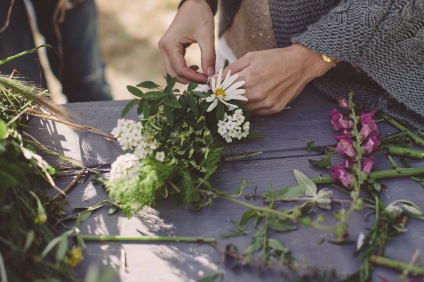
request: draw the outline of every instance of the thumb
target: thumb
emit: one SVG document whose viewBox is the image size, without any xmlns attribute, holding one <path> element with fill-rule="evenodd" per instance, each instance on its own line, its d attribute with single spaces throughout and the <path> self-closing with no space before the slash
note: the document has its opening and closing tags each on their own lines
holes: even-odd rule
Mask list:
<svg viewBox="0 0 424 282">
<path fill-rule="evenodd" d="M 201 53 L 201 61 L 202 69 L 205 74 L 209 76 L 211 76 L 216 73 L 215 72 L 215 65 L 216 55 L 215 51 L 214 38 L 213 34 L 209 37 L 202 41 L 199 41 L 199 45 Z"/>
</svg>

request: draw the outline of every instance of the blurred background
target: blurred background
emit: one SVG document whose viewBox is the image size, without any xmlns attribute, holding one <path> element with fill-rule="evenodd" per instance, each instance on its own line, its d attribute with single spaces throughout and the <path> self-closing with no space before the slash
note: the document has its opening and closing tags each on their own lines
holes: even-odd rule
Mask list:
<svg viewBox="0 0 424 282">
<path fill-rule="evenodd" d="M 130 99 L 135 98 L 126 89 L 127 85 L 135 85 L 143 81 L 150 80 L 164 86 L 165 81 L 162 75 L 162 63 L 157 44 L 159 40 L 171 23 L 176 13 L 180 0 L 95 0 L 98 10 L 99 38 L 106 67 L 106 76 L 111 87 L 114 100 Z M 200 65 L 200 52 L 197 45 L 189 47 L 186 57 L 189 65 Z M 49 87 L 55 100 L 59 103 L 66 101 L 60 92 L 60 85 L 55 78 L 50 77 Z M 181 84 L 177 88 L 181 89 Z"/>
</svg>

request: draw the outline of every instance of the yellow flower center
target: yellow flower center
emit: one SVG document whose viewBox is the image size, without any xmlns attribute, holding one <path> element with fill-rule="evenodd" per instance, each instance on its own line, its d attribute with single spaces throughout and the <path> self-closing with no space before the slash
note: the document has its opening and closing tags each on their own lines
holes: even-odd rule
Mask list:
<svg viewBox="0 0 424 282">
<path fill-rule="evenodd" d="M 217 89 L 215 95 L 218 96 L 225 97 L 225 91 L 221 89 Z"/>
</svg>

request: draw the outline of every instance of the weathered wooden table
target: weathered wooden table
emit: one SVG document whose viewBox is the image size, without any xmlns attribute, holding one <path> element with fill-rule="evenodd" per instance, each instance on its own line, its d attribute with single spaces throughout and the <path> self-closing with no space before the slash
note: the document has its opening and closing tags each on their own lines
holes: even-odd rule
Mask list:
<svg viewBox="0 0 424 282">
<path fill-rule="evenodd" d="M 267 136 L 259 141 L 227 146 L 226 154 L 240 155 L 245 153 L 264 152 L 253 157 L 225 163 L 213 177 L 213 185 L 222 191 L 235 192 L 243 179 L 250 181 L 245 193 L 266 192 L 271 182 L 274 189 L 297 185 L 292 170 L 297 169 L 312 178 L 326 172 L 311 168 L 307 159 L 318 159 L 322 157 L 306 149 L 306 144 L 314 138 L 315 146 L 335 145 L 334 137 L 335 133 L 330 124 L 328 114 L 337 105 L 313 88 L 307 88 L 288 110 L 273 116 L 252 118 L 252 127 Z M 233 263 L 224 259 L 223 254 L 209 244 L 181 243 L 89 243 L 84 252 L 85 260 L 76 269 L 83 277 L 89 265 L 103 263 L 113 267 L 117 273 L 115 281 L 193 281 L 216 272 L 223 273 L 223 281 L 287 281 L 287 275 L 275 269 L 258 273 L 256 267 L 234 267 Z M 188 207 L 181 206 L 170 199 L 158 201 L 155 207 L 145 209 L 129 220 L 120 212 L 109 216 L 106 206 L 94 212 L 91 217 L 81 224 L 81 233 L 95 235 L 124 235 L 133 236 L 150 235 L 212 237 L 217 238 L 217 244 L 222 247 L 232 243 L 242 250 L 251 242 L 253 230 L 251 225 L 249 235 L 225 239 L 219 236 L 234 227 L 229 219 L 239 220 L 246 208 L 217 198 L 212 206 L 195 213 Z M 343 278 L 356 271 L 361 261 L 354 255 L 356 244 L 346 245 L 335 245 L 326 241 L 334 239 L 335 235 L 300 226 L 298 230 L 277 235 L 301 265 L 315 266 L 327 270 L 336 269 L 338 277 Z M 90 133 L 74 131 L 61 124 L 33 119 L 29 130 L 39 141 L 65 155 L 82 161 L 92 168 L 103 164 L 106 169 L 122 151 L 118 143 Z M 77 122 L 96 127 L 108 133 L 114 128 L 123 108 L 127 101 L 112 101 L 68 104 L 67 108 L 80 118 Z M 396 237 L 394 241 L 388 244 L 385 255 L 408 263 L 416 249 L 424 251 L 424 224 L 417 220 L 410 220 L 407 225 L 408 231 Z M 394 179 L 382 181 L 386 184 L 381 195 L 386 204 L 398 199 L 411 200 L 420 207 L 424 207 L 423 187 L 410 179 Z M 85 181 L 74 188 L 69 194 L 69 204 L 66 208 L 72 214 L 74 207 L 90 206 L 109 197 L 100 185 Z M 355 213 L 349 221 L 349 236 L 355 242 L 361 232 L 366 233 L 373 221 L 373 214 L 367 222 L 364 217 L 369 210 Z M 373 281 L 397 281 L 400 273 L 377 266 L 373 275 Z M 376 160 L 375 169 L 389 169 L 390 165 L 382 152 Z M 63 189 L 73 177 L 63 177 L 55 180 Z M 380 131 L 384 134 L 397 131 L 387 125 L 380 125 Z M 423 161 L 413 161 L 413 165 L 424 165 Z M 137 119 L 136 113 L 131 113 L 128 118 Z M 260 201 L 241 199 L 259 205 Z M 340 192 L 334 191 L 335 196 L 341 196 Z"/>
</svg>

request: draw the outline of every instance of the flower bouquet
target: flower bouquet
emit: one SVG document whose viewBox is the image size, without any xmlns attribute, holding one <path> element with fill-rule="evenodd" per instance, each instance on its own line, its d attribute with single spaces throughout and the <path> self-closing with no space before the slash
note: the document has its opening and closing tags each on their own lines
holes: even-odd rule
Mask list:
<svg viewBox="0 0 424 282">
<path fill-rule="evenodd" d="M 158 85 L 150 81 L 143 82 L 135 86 L 128 86 L 128 90 L 138 98 L 129 102 L 122 112 L 123 117 L 135 106 L 140 117 L 138 121 L 120 119 L 112 132 L 125 152 L 112 163 L 109 179 L 105 181 L 105 185 L 111 197 L 118 201 L 125 214 L 129 217 L 134 212 L 146 205 L 152 205 L 159 196 L 166 197 L 172 193 L 185 204 L 202 201 L 202 195 L 197 191 L 201 187 L 211 187 L 209 179 L 215 171 L 222 160 L 223 144 L 237 140 L 258 138 L 259 134 L 250 131 L 250 124 L 248 120 L 248 113 L 240 102 L 248 99 L 242 95 L 246 92 L 241 88 L 245 82 L 241 81 L 236 82 L 238 74 L 231 75 L 230 71 L 223 78 L 221 69 L 215 78 L 211 78 L 210 85 L 199 85 L 191 82 L 182 93 L 174 87 L 177 79 L 168 76 L 166 80 L 167 85 L 163 89 Z M 147 93 L 140 90 L 147 89 Z"/>
</svg>

